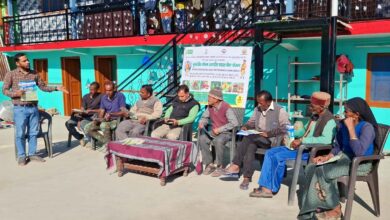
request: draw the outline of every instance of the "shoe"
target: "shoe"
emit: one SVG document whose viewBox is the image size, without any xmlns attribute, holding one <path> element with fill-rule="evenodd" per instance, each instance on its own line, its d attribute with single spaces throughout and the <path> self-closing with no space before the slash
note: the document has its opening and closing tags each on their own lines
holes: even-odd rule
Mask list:
<svg viewBox="0 0 390 220">
<path fill-rule="evenodd" d="M 86 146 L 86 142 L 83 138 L 79 140 L 80 144 L 80 146 L 85 147 Z"/>
<path fill-rule="evenodd" d="M 251 178 L 245 178 L 244 176 L 244 179 L 242 183 L 241 183 L 239 187 L 240 187 L 241 190 L 248 190 L 249 186 L 250 181 L 251 183 Z"/>
<path fill-rule="evenodd" d="M 260 189 L 256 188 L 249 194 L 250 197 L 263 198 L 272 198 L 273 196 L 273 194 L 271 193 L 266 193 Z"/>
<path fill-rule="evenodd" d="M 27 162 L 25 157 L 19 157 L 18 160 L 18 165 L 21 166 L 25 166 Z"/>
<path fill-rule="evenodd" d="M 46 161 L 41 157 L 36 155 L 32 155 L 34 156 L 29 156 L 29 160 L 32 161 L 41 162 L 42 163 Z"/>
<path fill-rule="evenodd" d="M 211 164 L 207 166 L 203 172 L 203 175 L 208 175 L 214 172 L 216 169 L 213 165 L 211 165 Z"/>
</svg>

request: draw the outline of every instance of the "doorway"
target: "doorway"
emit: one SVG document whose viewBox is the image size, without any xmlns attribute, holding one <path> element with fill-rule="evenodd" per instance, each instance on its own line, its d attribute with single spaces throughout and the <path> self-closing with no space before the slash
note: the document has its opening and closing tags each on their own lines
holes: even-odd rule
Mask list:
<svg viewBox="0 0 390 220">
<path fill-rule="evenodd" d="M 104 82 L 107 81 L 115 81 L 117 80 L 116 67 L 116 57 L 114 56 L 95 56 L 94 62 L 95 70 L 95 79 L 100 85 L 100 92 L 104 92 Z"/>
<path fill-rule="evenodd" d="M 48 82 L 48 60 L 46 59 L 34 59 L 34 69 L 38 74 L 42 80 L 46 83 L 47 86 Z"/>
<path fill-rule="evenodd" d="M 72 109 L 81 109 L 81 80 L 80 74 L 81 70 L 80 65 L 80 61 L 79 57 L 67 57 L 61 59 L 62 65 L 62 72 L 63 82 L 65 87 L 69 92 L 69 94 L 63 94 L 64 98 L 64 111 L 65 115 L 70 116 Z"/>
</svg>

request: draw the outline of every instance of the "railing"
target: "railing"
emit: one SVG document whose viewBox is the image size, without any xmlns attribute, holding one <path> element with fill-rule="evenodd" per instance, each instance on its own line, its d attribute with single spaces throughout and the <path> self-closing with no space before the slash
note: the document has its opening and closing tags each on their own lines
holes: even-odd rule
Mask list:
<svg viewBox="0 0 390 220">
<path fill-rule="evenodd" d="M 183 54 L 181 45 L 177 46 L 186 35 L 191 34 L 192 29 L 196 29 L 198 24 L 203 20 L 213 17 L 214 13 L 222 8 L 226 7 L 229 0 L 224 0 L 213 6 L 205 15 L 201 14 L 196 17 L 193 23 L 189 24 L 185 29 L 185 33 L 176 35 L 172 40 L 159 49 L 150 59 L 150 61 L 143 64 L 137 70 L 130 74 L 128 78 L 122 81 L 118 86 L 120 90 L 139 90 L 133 86 L 139 87 L 140 84 L 148 83 L 152 84 L 157 96 L 162 100 L 165 106 L 167 106 L 175 95 L 177 86 L 179 84 L 182 59 L 181 54 Z M 248 37 L 252 28 L 252 19 L 247 19 L 243 21 L 237 18 L 241 16 L 249 16 L 253 13 L 251 5 L 249 5 L 239 13 L 237 13 L 229 18 L 229 29 L 226 31 L 220 31 L 209 37 L 203 45 L 220 45 L 224 44 L 229 45 L 234 44 L 247 45 L 254 39 Z M 148 81 L 148 75 L 152 72 L 157 75 L 156 80 Z M 134 101 L 138 98 L 136 93 L 133 97 L 129 97 L 130 102 Z"/>
<path fill-rule="evenodd" d="M 5 45 L 31 44 L 37 43 L 72 40 L 123 37 L 134 36 L 167 34 L 162 32 L 160 23 L 160 29 L 148 28 L 148 33 L 141 33 L 140 22 L 141 19 L 139 7 L 126 1 L 124 4 L 116 5 L 105 4 L 96 6 L 78 7 L 76 11 L 66 10 L 45 13 L 8 17 L 3 17 Z M 174 25 L 173 33 L 193 32 L 191 33 L 210 31 L 222 31 L 236 29 L 241 25 L 239 24 L 235 26 L 233 24 L 247 21 L 270 20 L 279 20 L 286 16 L 292 16 L 300 18 L 307 19 L 318 17 L 324 17 L 329 16 L 331 0 L 287 0 L 285 5 L 283 0 L 254 0 L 256 3 L 253 13 L 243 16 L 244 7 L 244 1 L 234 0 L 228 0 L 229 3 L 210 14 L 205 15 L 210 11 L 202 11 L 198 14 L 203 14 L 194 27 L 190 30 Z M 390 18 L 390 1 L 384 0 L 339 0 L 339 15 L 349 21 L 373 19 Z M 195 15 L 193 12 L 192 17 L 187 16 L 187 24 L 194 23 Z M 181 14 L 177 10 L 173 20 L 177 20 L 176 16 Z M 190 10 L 185 10 L 188 15 Z M 216 0 L 217 4 L 222 1 Z"/>
</svg>

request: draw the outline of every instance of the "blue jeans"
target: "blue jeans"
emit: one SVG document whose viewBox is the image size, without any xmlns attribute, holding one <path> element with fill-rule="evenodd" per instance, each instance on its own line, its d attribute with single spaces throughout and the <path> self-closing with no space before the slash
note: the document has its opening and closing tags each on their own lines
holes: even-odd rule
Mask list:
<svg viewBox="0 0 390 220">
<path fill-rule="evenodd" d="M 28 132 L 28 144 L 29 148 L 28 155 L 29 156 L 35 155 L 37 146 L 37 135 L 39 131 L 39 112 L 37 107 L 28 107 L 14 106 L 14 120 L 16 131 L 15 140 L 18 154 L 18 158 L 26 157 L 26 132 Z"/>
<path fill-rule="evenodd" d="M 298 150 L 290 150 L 283 146 L 279 147 L 274 147 L 266 151 L 263 163 L 260 177 L 258 182 L 259 186 L 269 189 L 274 193 L 278 192 L 280 188 L 281 184 L 285 171 L 286 161 L 289 160 L 295 160 L 297 155 Z M 308 160 L 309 153 L 303 153 L 302 160 Z"/>
</svg>

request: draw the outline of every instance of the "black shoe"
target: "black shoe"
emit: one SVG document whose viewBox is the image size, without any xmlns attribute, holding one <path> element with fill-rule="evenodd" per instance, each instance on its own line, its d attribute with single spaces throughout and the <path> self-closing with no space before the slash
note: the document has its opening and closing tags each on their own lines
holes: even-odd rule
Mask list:
<svg viewBox="0 0 390 220">
<path fill-rule="evenodd" d="M 36 155 L 32 156 L 29 156 L 29 160 L 32 161 L 41 162 L 42 163 L 46 161 L 41 157 Z"/>
<path fill-rule="evenodd" d="M 18 165 L 21 166 L 25 166 L 27 162 L 25 157 L 21 157 L 19 158 L 18 159 Z"/>
</svg>

